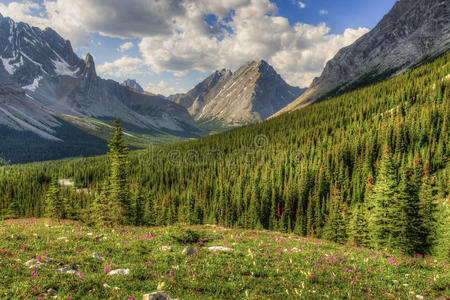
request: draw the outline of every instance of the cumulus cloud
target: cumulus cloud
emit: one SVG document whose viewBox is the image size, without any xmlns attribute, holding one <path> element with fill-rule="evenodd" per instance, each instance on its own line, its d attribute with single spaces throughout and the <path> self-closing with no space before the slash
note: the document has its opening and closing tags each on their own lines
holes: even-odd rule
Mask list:
<svg viewBox="0 0 450 300">
<path fill-rule="evenodd" d="M 324 15 L 328 14 L 328 11 L 323 9 L 318 11 L 320 12 L 319 13 L 320 15 Z"/>
<path fill-rule="evenodd" d="M 139 45 L 145 63 L 151 66 L 154 71 L 158 72 L 162 71 L 181 72 L 191 69 L 195 69 L 205 72 L 223 68 L 235 69 L 247 61 L 258 59 L 267 59 L 283 77 L 290 84 L 304 87 L 309 86 L 313 78 L 319 75 L 327 61 L 334 56 L 339 49 L 350 44 L 362 35 L 368 32 L 367 28 L 348 29 L 341 35 L 329 34 L 330 29 L 323 23 L 316 26 L 299 23 L 292 26 L 286 18 L 275 15 L 276 6 L 268 0 L 252 0 L 241 3 L 240 9 L 234 9 L 231 21 L 226 22 L 218 16 L 218 21 L 230 28 L 231 32 L 225 32 L 220 39 L 205 33 L 202 28 L 204 24 L 202 16 L 210 12 L 202 5 L 191 3 L 185 6 L 185 15 L 176 18 L 175 31 L 171 36 L 162 36 L 144 37 Z"/>
<path fill-rule="evenodd" d="M 300 7 L 300 8 L 304 9 L 302 8 L 306 8 L 306 4 L 300 1 L 299 0 L 298 4 Z"/>
<path fill-rule="evenodd" d="M 118 59 L 112 62 L 107 62 L 96 67 L 97 72 L 101 75 L 118 78 L 123 77 L 128 77 L 131 75 L 138 75 L 150 73 L 150 72 L 141 59 L 133 57 L 130 57 L 125 55 Z"/>
<path fill-rule="evenodd" d="M 117 49 L 117 50 L 122 53 L 131 49 L 134 45 L 132 42 L 127 42 L 123 44 Z"/>
<path fill-rule="evenodd" d="M 160 94 L 162 95 L 167 96 L 179 93 L 183 93 L 185 92 L 183 89 L 170 86 L 163 79 L 161 82 L 155 83 L 150 82 L 144 86 L 144 90 L 155 94 Z"/>
<path fill-rule="evenodd" d="M 0 4 L 0 13 L 40 27 L 50 26 L 74 43 L 76 47 L 88 45 L 89 33 L 96 32 L 106 36 L 125 38 L 142 38 L 138 44 L 142 59 L 125 56 L 118 60 L 99 66 L 99 72 L 112 76 L 119 76 L 131 72 L 145 72 L 150 69 L 155 72 L 168 71 L 177 76 L 184 76 L 192 69 L 207 72 L 223 68 L 236 69 L 246 61 L 264 59 L 271 63 L 275 68 L 290 84 L 304 87 L 309 85 L 314 77 L 319 75 L 327 60 L 333 57 L 340 48 L 348 45 L 367 32 L 367 28 L 348 29 L 340 35 L 330 34 L 330 30 L 324 23 L 314 26 L 301 23 L 291 24 L 287 18 L 277 15 L 277 6 L 269 0 L 127 0 L 54 0 L 38 4 L 27 1 L 23 2 L 13 2 L 7 5 Z M 45 14 L 34 16 L 30 14 L 32 10 L 42 10 Z M 126 42 L 120 49 L 125 52 L 128 46 Z M 215 15 L 211 20 L 205 21 L 205 16 Z M 304 2 L 298 1 L 298 5 L 303 8 Z M 323 9 L 322 14 L 328 13 Z"/>
</svg>

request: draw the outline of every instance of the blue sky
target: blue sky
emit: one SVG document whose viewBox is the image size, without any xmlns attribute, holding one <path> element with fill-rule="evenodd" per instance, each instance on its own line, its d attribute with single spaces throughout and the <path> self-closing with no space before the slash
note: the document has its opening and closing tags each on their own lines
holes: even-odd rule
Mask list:
<svg viewBox="0 0 450 300">
<path fill-rule="evenodd" d="M 169 94 L 187 91 L 216 69 L 228 68 L 233 71 L 246 61 L 264 59 L 271 63 L 288 83 L 303 87 L 308 86 L 312 79 L 319 75 L 325 63 L 342 47 L 348 45 L 375 26 L 394 4 L 394 0 L 249 0 L 212 1 L 208 0 L 166 0 L 162 2 L 154 0 L 62 0 L 44 1 L 0 0 L 0 13 L 11 17 L 17 21 L 23 21 L 39 27 L 52 27 L 65 38 L 71 40 L 77 54 L 82 57 L 89 52 L 94 56 L 98 73 L 103 77 L 121 81 L 127 78 L 136 79 L 147 90 L 157 93 Z"/>
</svg>

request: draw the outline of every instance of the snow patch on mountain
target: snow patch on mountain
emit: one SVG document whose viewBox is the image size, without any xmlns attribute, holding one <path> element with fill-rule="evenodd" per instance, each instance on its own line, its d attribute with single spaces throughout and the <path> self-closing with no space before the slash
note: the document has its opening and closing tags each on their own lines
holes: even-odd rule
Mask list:
<svg viewBox="0 0 450 300">
<path fill-rule="evenodd" d="M 43 78 L 42 76 L 38 76 L 38 77 L 34 79 L 33 83 L 32 83 L 29 85 L 21 87 L 24 89 L 28 89 L 26 90 L 32 91 L 34 92 L 39 86 L 39 81 Z"/>
</svg>

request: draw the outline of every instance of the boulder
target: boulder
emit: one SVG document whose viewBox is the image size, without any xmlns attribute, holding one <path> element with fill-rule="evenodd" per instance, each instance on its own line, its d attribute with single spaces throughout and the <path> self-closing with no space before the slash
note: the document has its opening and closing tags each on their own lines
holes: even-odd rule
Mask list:
<svg viewBox="0 0 450 300">
<path fill-rule="evenodd" d="M 182 251 L 182 255 L 189 256 L 194 254 L 195 253 L 194 249 L 190 246 L 188 246 Z"/>
<path fill-rule="evenodd" d="M 150 293 L 152 294 L 147 294 L 143 295 L 143 300 L 171 300 L 173 299 L 169 296 L 163 291 L 157 291 L 159 292 Z M 173 300 L 175 300 L 174 298 Z"/>
<path fill-rule="evenodd" d="M 92 254 L 92 256 L 93 258 L 104 261 L 106 259 L 104 258 L 99 254 L 95 252 Z"/>
<path fill-rule="evenodd" d="M 128 275 L 129 273 L 129 269 L 118 269 L 114 270 L 112 270 L 106 275 Z"/>
<path fill-rule="evenodd" d="M 229 248 L 221 246 L 212 246 L 214 247 L 210 247 L 207 249 L 214 251 L 233 251 L 233 249 L 231 248 Z"/>
</svg>

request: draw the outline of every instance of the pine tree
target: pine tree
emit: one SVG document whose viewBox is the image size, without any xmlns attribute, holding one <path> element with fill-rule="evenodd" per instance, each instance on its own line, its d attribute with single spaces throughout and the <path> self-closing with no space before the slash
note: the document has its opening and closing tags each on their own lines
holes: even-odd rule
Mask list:
<svg viewBox="0 0 450 300">
<path fill-rule="evenodd" d="M 403 252 L 401 253 L 413 254 L 418 251 L 421 251 L 422 245 L 420 238 L 420 230 L 423 222 L 419 213 L 419 202 L 418 191 L 415 182 L 413 171 L 406 167 L 402 173 L 401 180 L 398 188 L 398 192 L 395 196 L 395 200 L 389 209 L 391 217 L 389 229 L 392 236 L 392 247 Z"/>
<path fill-rule="evenodd" d="M 143 224 L 144 210 L 144 201 L 141 188 L 137 185 L 134 189 L 133 193 L 131 206 L 132 214 L 131 224 L 137 225 L 138 226 Z"/>
<path fill-rule="evenodd" d="M 422 228 L 421 239 L 424 249 L 429 249 L 433 244 L 435 239 L 436 223 L 436 204 L 433 202 L 435 201 L 433 193 L 432 179 L 429 173 L 429 166 L 426 164 L 422 181 L 419 193 L 420 209 L 420 213 L 422 217 L 422 223 L 421 230 Z"/>
<path fill-rule="evenodd" d="M 116 217 L 118 213 L 113 211 L 119 208 L 117 206 L 113 206 L 110 200 L 108 188 L 103 188 L 101 192 L 96 194 L 95 198 L 93 202 L 89 208 L 85 213 L 85 217 L 84 218 L 87 223 L 99 226 L 112 226 L 117 224 L 118 220 Z"/>
<path fill-rule="evenodd" d="M 391 232 L 389 231 L 390 227 L 391 216 L 389 213 L 389 208 L 393 202 L 397 187 L 397 180 L 394 165 L 392 160 L 391 151 L 389 147 L 385 145 L 382 157 L 379 172 L 375 183 L 373 195 L 373 207 L 369 226 L 376 246 L 386 246 L 390 244 L 392 240 Z"/>
<path fill-rule="evenodd" d="M 446 261 L 450 261 L 450 229 L 449 231 L 450 225 L 450 203 L 448 198 L 441 201 L 440 206 L 436 231 L 436 236 L 435 243 L 433 249 L 433 254 L 440 259 Z"/>
<path fill-rule="evenodd" d="M 123 138 L 122 130 L 119 121 L 115 119 L 114 124 L 114 131 L 112 139 L 109 141 L 110 173 L 109 199 L 111 204 L 114 208 L 111 213 L 117 214 L 110 219 L 116 220 L 120 224 L 129 224 L 132 218 L 132 212 L 130 202 L 130 197 L 129 186 L 127 180 L 127 173 L 129 161 L 128 160 L 128 149 Z"/>
<path fill-rule="evenodd" d="M 45 213 L 46 217 L 52 218 L 63 219 L 65 216 L 65 204 L 61 192 L 60 186 L 59 186 L 57 177 L 54 177 L 51 182 L 48 190 L 46 196 L 46 206 Z"/>
<path fill-rule="evenodd" d="M 365 208 L 366 207 L 362 204 L 357 203 L 352 210 L 351 218 L 349 226 L 349 240 L 350 244 L 360 246 L 369 246 L 370 239 L 369 235 L 368 224 Z"/>
</svg>

